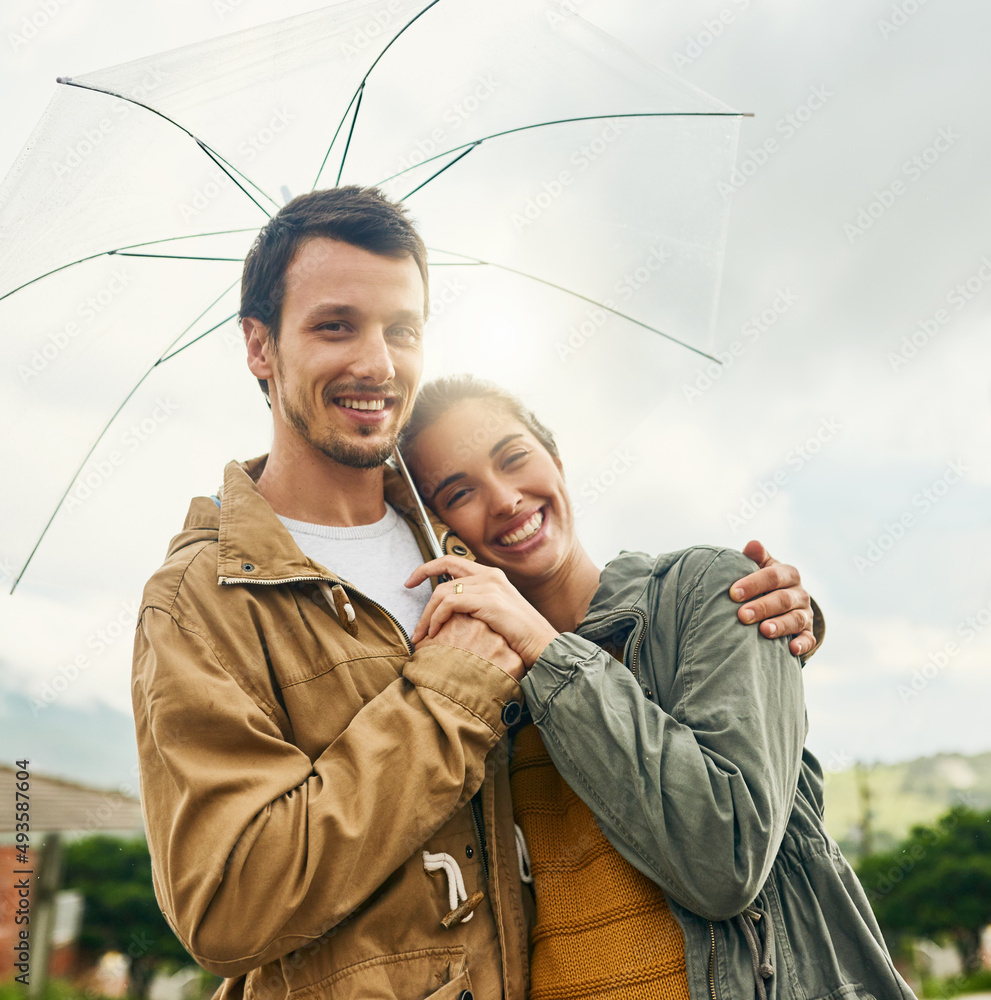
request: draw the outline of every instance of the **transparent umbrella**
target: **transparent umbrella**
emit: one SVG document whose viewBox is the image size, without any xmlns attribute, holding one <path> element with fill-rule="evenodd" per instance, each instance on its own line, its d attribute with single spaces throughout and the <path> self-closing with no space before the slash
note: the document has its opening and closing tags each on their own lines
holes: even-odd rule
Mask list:
<svg viewBox="0 0 991 1000">
<path fill-rule="evenodd" d="M 428 245 L 434 284 L 450 273 L 497 274 L 503 297 L 537 288 L 705 354 L 710 349 L 728 208 L 716 185 L 732 168 L 740 113 L 652 66 L 554 0 L 391 0 L 343 4 L 71 79 L 65 79 L 0 191 L 0 366 L 7 430 L 1 450 L 9 509 L 0 529 L 0 552 L 16 584 L 101 438 L 148 374 L 214 331 L 234 323 L 242 258 L 259 226 L 292 195 L 340 183 L 376 184 L 408 204 Z M 520 315 L 502 335 L 504 354 L 523 351 L 538 369 L 553 350 Z M 492 335 L 481 329 L 462 332 L 464 340 Z"/>
</svg>

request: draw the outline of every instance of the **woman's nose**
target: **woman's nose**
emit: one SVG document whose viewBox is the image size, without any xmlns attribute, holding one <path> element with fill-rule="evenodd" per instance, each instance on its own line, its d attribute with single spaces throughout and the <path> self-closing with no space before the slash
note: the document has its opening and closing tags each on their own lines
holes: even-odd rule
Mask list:
<svg viewBox="0 0 991 1000">
<path fill-rule="evenodd" d="M 496 484 L 490 497 L 490 510 L 495 515 L 505 515 L 514 513 L 522 502 L 522 495 L 516 488 L 503 484 Z"/>
</svg>

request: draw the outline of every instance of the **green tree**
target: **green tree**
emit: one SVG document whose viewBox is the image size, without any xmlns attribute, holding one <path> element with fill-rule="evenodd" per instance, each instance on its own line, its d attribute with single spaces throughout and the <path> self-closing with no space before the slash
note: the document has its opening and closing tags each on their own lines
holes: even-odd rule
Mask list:
<svg viewBox="0 0 991 1000">
<path fill-rule="evenodd" d="M 69 844 L 66 849 L 63 886 L 80 892 L 85 899 L 80 944 L 82 948 L 97 953 L 113 949 L 131 958 L 134 989 L 138 996 L 144 996 L 155 968 L 163 963 L 190 964 L 191 960 L 165 921 L 154 895 L 149 851 L 144 839 L 123 840 L 105 836 L 92 836 Z"/>
<path fill-rule="evenodd" d="M 916 826 L 900 846 L 890 851 L 873 855 L 861 861 L 858 871 L 880 924 L 887 929 L 903 936 L 949 938 L 958 949 L 966 972 L 973 972 L 980 968 L 980 933 L 991 921 L 991 811 L 980 812 L 961 806 L 953 809 L 930 826 Z"/>
</svg>

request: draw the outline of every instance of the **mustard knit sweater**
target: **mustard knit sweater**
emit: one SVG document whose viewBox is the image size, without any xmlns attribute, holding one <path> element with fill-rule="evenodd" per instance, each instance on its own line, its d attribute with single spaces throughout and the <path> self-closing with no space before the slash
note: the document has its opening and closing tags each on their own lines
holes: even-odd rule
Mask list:
<svg viewBox="0 0 991 1000">
<path fill-rule="evenodd" d="M 590 810 L 565 783 L 548 756 L 536 726 L 528 725 L 516 735 L 511 766 L 512 794 L 517 823 L 522 828 L 530 854 L 536 901 L 536 923 L 532 938 L 530 1000 L 628 1000 L 689 1000 L 682 933 L 658 886 L 623 859 L 602 834 Z"/>
</svg>

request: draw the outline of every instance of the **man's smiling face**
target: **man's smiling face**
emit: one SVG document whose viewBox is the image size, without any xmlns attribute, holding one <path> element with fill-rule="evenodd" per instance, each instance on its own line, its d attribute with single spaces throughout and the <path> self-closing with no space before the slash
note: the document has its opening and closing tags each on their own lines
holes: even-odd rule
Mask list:
<svg viewBox="0 0 991 1000">
<path fill-rule="evenodd" d="M 335 240 L 316 236 L 303 244 L 288 269 L 277 345 L 266 350 L 264 360 L 270 370 L 255 374 L 268 379 L 275 418 L 284 422 L 303 445 L 319 451 L 341 465 L 368 469 L 382 465 L 392 452 L 400 430 L 410 413 L 421 374 L 425 301 L 423 282 L 414 257 L 390 258 Z"/>
</svg>

